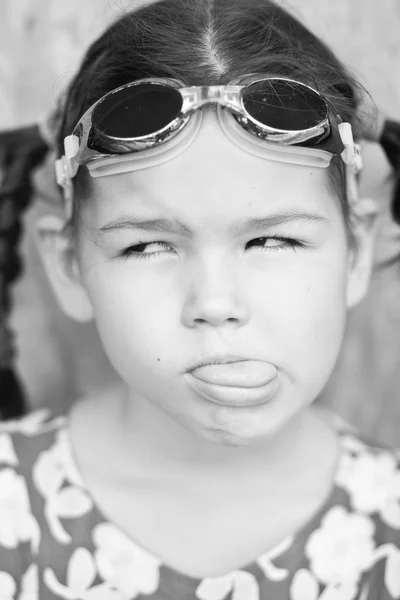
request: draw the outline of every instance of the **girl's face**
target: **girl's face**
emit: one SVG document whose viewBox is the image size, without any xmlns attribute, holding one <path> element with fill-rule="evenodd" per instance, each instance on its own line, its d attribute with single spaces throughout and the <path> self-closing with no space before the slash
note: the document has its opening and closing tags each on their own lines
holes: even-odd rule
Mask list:
<svg viewBox="0 0 400 600">
<path fill-rule="evenodd" d="M 281 429 L 294 415 L 312 402 L 324 387 L 336 361 L 343 336 L 347 307 L 356 301 L 359 273 L 354 275 L 340 203 L 329 188 L 326 170 L 269 161 L 251 156 L 232 144 L 222 133 L 212 112 L 205 113 L 202 128 L 192 146 L 176 159 L 146 170 L 93 180 L 93 198 L 82 210 L 83 223 L 79 239 L 79 262 L 81 277 L 106 351 L 117 372 L 129 386 L 136 401 L 149 403 L 195 434 L 216 443 L 238 445 L 259 442 Z"/>
</svg>

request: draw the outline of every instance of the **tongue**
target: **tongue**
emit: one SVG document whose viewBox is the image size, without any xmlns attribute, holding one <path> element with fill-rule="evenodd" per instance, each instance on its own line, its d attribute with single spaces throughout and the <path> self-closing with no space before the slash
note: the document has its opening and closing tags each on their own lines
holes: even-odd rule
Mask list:
<svg viewBox="0 0 400 600">
<path fill-rule="evenodd" d="M 259 387 L 268 383 L 276 377 L 277 373 L 276 369 L 272 364 L 261 361 L 247 360 L 245 361 L 240 361 L 224 364 L 216 364 L 199 367 L 190 372 L 193 376 L 202 381 L 216 385 L 250 388 Z"/>
</svg>

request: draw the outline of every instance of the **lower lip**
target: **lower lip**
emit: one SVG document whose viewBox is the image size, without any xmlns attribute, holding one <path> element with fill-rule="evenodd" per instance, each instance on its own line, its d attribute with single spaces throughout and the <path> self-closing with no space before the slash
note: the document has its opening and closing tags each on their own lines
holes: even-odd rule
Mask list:
<svg viewBox="0 0 400 600">
<path fill-rule="evenodd" d="M 219 385 L 203 381 L 197 378 L 190 373 L 186 373 L 185 378 L 189 386 L 198 394 L 204 398 L 216 404 L 227 407 L 240 408 L 255 407 L 269 403 L 274 397 L 278 389 L 278 381 L 276 376 L 272 381 L 258 387 L 242 387 Z"/>
</svg>

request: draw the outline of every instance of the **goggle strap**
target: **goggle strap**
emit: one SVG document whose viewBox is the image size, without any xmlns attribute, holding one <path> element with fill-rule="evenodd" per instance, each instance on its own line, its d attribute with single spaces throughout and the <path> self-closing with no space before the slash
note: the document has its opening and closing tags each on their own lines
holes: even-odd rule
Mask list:
<svg viewBox="0 0 400 600">
<path fill-rule="evenodd" d="M 194 113 L 185 127 L 174 137 L 156 147 L 134 153 L 104 156 L 96 158 L 86 165 L 92 177 L 98 177 L 139 170 L 158 165 L 172 159 L 185 151 L 193 141 L 200 129 L 202 120 L 202 111 Z M 331 161 L 333 155 L 328 151 L 316 148 L 282 145 L 259 138 L 247 132 L 243 128 L 227 110 L 219 106 L 217 111 L 220 124 L 224 132 L 230 140 L 242 149 L 255 156 L 280 162 L 327 168 Z M 55 163 L 57 183 L 64 188 L 65 208 L 68 218 L 72 217 L 73 203 L 73 185 L 72 180 L 80 167 L 75 158 L 79 148 L 80 141 L 77 136 L 71 135 L 66 137 L 64 142 L 65 154 Z M 345 148 L 341 155 L 346 167 L 346 177 L 347 195 L 349 204 L 354 204 L 357 200 L 357 181 L 355 175 L 362 167 L 359 145 L 354 143 L 351 125 L 347 123 L 339 123 L 338 127 L 339 133 Z"/>
<path fill-rule="evenodd" d="M 69 180 L 76 176 L 79 168 L 79 165 L 75 159 L 75 157 L 79 149 L 79 137 L 71 135 L 64 138 L 64 155 L 55 161 L 56 179 L 59 186 L 64 187 Z"/>
<path fill-rule="evenodd" d="M 341 154 L 342 159 L 345 163 L 349 165 L 353 165 L 357 166 L 359 152 L 357 152 L 356 145 L 354 141 L 351 124 L 347 122 L 342 122 L 338 124 L 338 128 L 341 139 L 344 146 L 344 150 Z"/>
<path fill-rule="evenodd" d="M 80 145 L 80 141 L 78 136 L 74 135 L 68 135 L 64 140 L 64 146 L 65 156 L 69 159 L 75 158 L 79 150 Z"/>
<path fill-rule="evenodd" d="M 68 223 L 71 219 L 73 214 L 73 210 L 74 202 L 73 203 L 74 195 L 74 188 L 73 181 L 70 179 L 65 182 L 63 186 L 64 214 Z"/>
<path fill-rule="evenodd" d="M 351 208 L 357 205 L 359 198 L 359 185 L 357 175 L 357 173 L 352 165 L 345 165 L 346 171 L 346 195 L 348 204 L 350 208 Z"/>
</svg>

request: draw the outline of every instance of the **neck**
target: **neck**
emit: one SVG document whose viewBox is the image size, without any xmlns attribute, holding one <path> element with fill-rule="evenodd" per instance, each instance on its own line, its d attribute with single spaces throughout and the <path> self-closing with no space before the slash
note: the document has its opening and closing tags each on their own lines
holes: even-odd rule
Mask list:
<svg viewBox="0 0 400 600">
<path fill-rule="evenodd" d="M 294 417 L 282 430 L 265 440 L 248 445 L 232 446 L 214 443 L 193 433 L 142 398 L 131 399 L 128 394 L 122 397 L 117 409 L 115 419 L 121 456 L 126 457 L 126 465 L 139 465 L 146 471 L 182 472 L 186 469 L 192 470 L 195 465 L 197 473 L 214 473 L 222 469 L 226 472 L 230 467 L 236 472 L 240 470 L 247 472 L 263 470 L 276 471 L 282 470 L 284 464 L 293 464 L 293 459 L 299 456 L 306 440 L 314 439 L 313 432 L 317 431 L 316 418 L 309 410 L 303 411 Z"/>
</svg>

